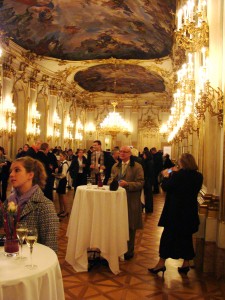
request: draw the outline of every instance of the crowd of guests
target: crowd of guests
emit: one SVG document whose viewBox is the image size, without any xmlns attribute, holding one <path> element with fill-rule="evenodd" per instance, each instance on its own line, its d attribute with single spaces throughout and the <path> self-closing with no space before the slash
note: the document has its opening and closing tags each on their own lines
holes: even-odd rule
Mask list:
<svg viewBox="0 0 225 300">
<path fill-rule="evenodd" d="M 61 147 L 50 148 L 48 143 L 37 141 L 31 146 L 25 144 L 23 148 L 19 149 L 15 160 L 11 163 L 5 156 L 4 148 L 0 147 L 0 169 L 1 191 L 1 202 L 13 201 L 22 208 L 21 219 L 38 229 L 38 241 L 50 247 L 57 252 L 57 235 L 59 220 L 69 215 L 68 205 L 66 195 L 66 189 L 73 187 L 75 193 L 78 186 L 87 184 L 87 177 L 92 177 L 93 183 L 98 184 L 99 173 L 104 172 L 104 185 L 116 180 L 119 186 L 126 189 L 128 205 L 129 231 L 128 251 L 124 254 L 127 261 L 134 256 L 134 247 L 136 230 L 142 228 L 142 213 L 144 207 L 146 215 L 153 212 L 153 194 L 158 194 L 160 185 L 166 193 L 166 199 L 162 214 L 159 221 L 159 225 L 164 227 L 160 243 L 159 256 L 159 261 L 154 268 L 149 268 L 149 272 L 156 274 L 161 271 L 165 274 L 166 268 L 165 263 L 167 258 L 183 258 L 183 265 L 177 270 L 181 273 L 187 273 L 189 269 L 189 260 L 195 256 L 192 241 L 192 234 L 197 231 L 199 224 L 197 206 L 197 196 L 202 184 L 203 178 L 192 155 L 183 153 L 176 166 L 171 160 L 169 154 L 164 155 L 154 147 L 150 148 L 145 147 L 141 153 L 136 149 L 130 146 L 114 147 L 112 151 L 102 151 L 101 140 L 95 140 L 89 150 L 79 149 L 74 153 L 72 149 L 61 149 Z M 59 211 L 57 215 L 53 202 L 53 189 L 56 189 L 59 203 Z M 13 190 L 6 201 L 6 194 L 9 177 Z M 141 203 L 141 194 L 145 195 L 143 203 Z"/>
</svg>

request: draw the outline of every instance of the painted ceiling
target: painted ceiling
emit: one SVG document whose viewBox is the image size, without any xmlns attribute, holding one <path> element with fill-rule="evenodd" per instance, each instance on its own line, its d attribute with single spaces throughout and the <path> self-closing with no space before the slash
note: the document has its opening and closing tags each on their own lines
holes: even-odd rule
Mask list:
<svg viewBox="0 0 225 300">
<path fill-rule="evenodd" d="M 128 60 L 148 60 L 162 58 L 169 55 L 172 49 L 174 25 L 174 16 L 176 0 L 67 0 L 0 0 L 0 28 L 13 38 L 14 42 L 25 49 L 35 52 L 36 54 L 65 60 L 80 61 L 106 59 L 114 58 Z M 88 91 L 105 91 L 117 93 L 129 93 L 138 94 L 152 92 L 162 92 L 166 89 L 162 77 L 158 74 L 145 70 L 137 64 L 123 64 L 115 70 L 112 64 L 108 63 L 96 65 L 74 74 L 74 78 L 82 88 Z M 115 81 L 117 76 L 115 88 Z"/>
</svg>

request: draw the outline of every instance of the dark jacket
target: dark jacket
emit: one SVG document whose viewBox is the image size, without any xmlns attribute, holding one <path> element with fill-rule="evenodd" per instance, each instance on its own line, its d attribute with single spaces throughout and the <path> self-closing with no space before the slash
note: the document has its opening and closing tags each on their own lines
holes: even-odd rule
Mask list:
<svg viewBox="0 0 225 300">
<path fill-rule="evenodd" d="M 199 222 L 197 197 L 202 185 L 203 179 L 202 174 L 196 171 L 182 169 L 177 172 L 173 172 L 169 178 L 164 178 L 162 182 L 162 189 L 167 192 L 166 196 L 166 200 L 164 206 L 158 225 L 168 229 L 176 233 L 190 234 L 198 231 Z"/>
<path fill-rule="evenodd" d="M 31 157 L 35 159 L 37 158 L 37 153 L 32 146 L 27 150 L 26 155 L 27 156 Z"/>
<path fill-rule="evenodd" d="M 176 165 L 171 161 L 171 159 L 170 158 L 166 157 L 163 164 L 163 169 L 171 168 L 172 167 Z"/>
<path fill-rule="evenodd" d="M 148 158 L 142 160 L 142 164 L 144 172 L 144 176 L 145 182 L 144 187 L 150 187 L 148 188 L 152 187 L 152 186 L 154 182 L 154 169 L 153 160 Z"/>
<path fill-rule="evenodd" d="M 70 175 L 74 182 L 76 180 L 79 169 L 78 156 L 75 156 L 71 163 L 71 165 L 69 167 L 68 171 Z M 86 157 L 84 156 L 82 156 L 83 162 L 84 165 L 85 163 L 85 167 L 83 169 L 83 173 L 87 175 L 88 173 L 88 161 Z"/>
</svg>

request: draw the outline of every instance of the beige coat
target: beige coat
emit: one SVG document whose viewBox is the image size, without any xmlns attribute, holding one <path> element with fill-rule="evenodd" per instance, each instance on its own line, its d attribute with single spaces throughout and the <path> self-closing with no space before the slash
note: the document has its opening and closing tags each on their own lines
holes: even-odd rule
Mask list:
<svg viewBox="0 0 225 300">
<path fill-rule="evenodd" d="M 138 163 L 133 161 L 131 158 L 130 163 L 127 167 L 126 172 L 122 179 L 128 182 L 128 187 L 125 188 L 127 193 L 128 208 L 129 226 L 132 229 L 140 229 L 143 227 L 142 222 L 142 207 L 140 198 L 142 189 L 144 184 L 144 174 L 142 166 Z M 108 183 L 109 185 L 113 179 L 118 179 L 121 172 L 121 162 L 116 164 L 112 167 L 111 173 L 111 177 Z"/>
</svg>

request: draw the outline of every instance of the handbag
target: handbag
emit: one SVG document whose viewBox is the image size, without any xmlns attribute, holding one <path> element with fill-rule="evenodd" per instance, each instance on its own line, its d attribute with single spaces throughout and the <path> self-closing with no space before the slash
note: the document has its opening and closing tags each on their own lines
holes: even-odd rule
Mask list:
<svg viewBox="0 0 225 300">
<path fill-rule="evenodd" d="M 113 180 L 110 184 L 110 188 L 109 186 L 110 191 L 114 191 L 118 190 L 119 184 L 117 180 Z"/>
</svg>

